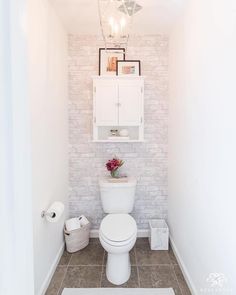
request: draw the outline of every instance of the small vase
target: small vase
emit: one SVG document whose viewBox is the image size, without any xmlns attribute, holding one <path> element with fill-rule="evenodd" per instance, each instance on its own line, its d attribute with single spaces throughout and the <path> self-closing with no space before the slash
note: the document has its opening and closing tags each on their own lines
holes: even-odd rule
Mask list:
<svg viewBox="0 0 236 295">
<path fill-rule="evenodd" d="M 111 171 L 111 177 L 114 178 L 119 178 L 119 173 L 118 169 Z"/>
</svg>

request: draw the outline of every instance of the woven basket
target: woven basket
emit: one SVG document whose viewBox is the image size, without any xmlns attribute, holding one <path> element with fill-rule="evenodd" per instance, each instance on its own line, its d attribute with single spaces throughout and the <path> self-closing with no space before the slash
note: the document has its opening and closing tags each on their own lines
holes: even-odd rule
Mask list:
<svg viewBox="0 0 236 295">
<path fill-rule="evenodd" d="M 71 231 L 67 231 L 65 227 L 64 228 L 64 235 L 66 244 L 66 248 L 69 253 L 73 253 L 78 251 L 86 247 L 89 243 L 89 236 L 91 223 L 88 223 L 88 224 L 78 229 Z"/>
</svg>

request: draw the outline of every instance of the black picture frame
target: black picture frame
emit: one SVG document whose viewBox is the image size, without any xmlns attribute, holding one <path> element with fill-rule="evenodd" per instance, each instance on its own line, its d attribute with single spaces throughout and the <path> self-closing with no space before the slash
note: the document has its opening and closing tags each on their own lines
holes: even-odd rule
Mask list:
<svg viewBox="0 0 236 295">
<path fill-rule="evenodd" d="M 139 60 L 120 60 L 115 63 L 117 63 L 116 70 L 116 75 L 119 76 L 141 76 L 141 61 Z M 126 64 L 134 63 L 138 64 L 138 74 L 134 73 L 136 74 L 124 74 L 120 75 L 119 72 L 119 65 L 122 63 L 128 63 Z"/>
<path fill-rule="evenodd" d="M 104 75 L 103 71 L 102 70 L 102 56 L 103 52 L 104 52 L 108 53 L 107 52 L 111 51 L 111 53 L 116 51 L 121 53 L 122 55 L 122 59 L 120 60 L 124 61 L 125 59 L 125 48 L 99 48 L 99 73 L 98 71 L 99 76 Z M 116 69 L 113 74 L 112 72 L 110 75 L 116 75 Z M 109 74 L 104 74 L 107 75 Z"/>
</svg>

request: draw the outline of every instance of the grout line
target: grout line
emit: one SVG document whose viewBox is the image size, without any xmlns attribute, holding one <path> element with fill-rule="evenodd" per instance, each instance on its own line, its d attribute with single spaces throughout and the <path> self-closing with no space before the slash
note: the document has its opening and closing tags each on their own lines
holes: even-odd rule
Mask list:
<svg viewBox="0 0 236 295">
<path fill-rule="evenodd" d="M 68 266 L 73 267 L 95 267 L 104 266 L 104 264 L 76 264 L 74 265 L 72 264 Z"/>
<path fill-rule="evenodd" d="M 136 248 L 136 246 L 134 246 L 134 249 L 135 259 L 137 271 L 138 282 L 138 286 L 140 289 L 140 282 L 139 269 L 137 261 Z"/>
<path fill-rule="evenodd" d="M 175 259 L 176 262 L 176 258 L 173 252 L 173 250 L 170 244 L 169 247 L 168 256 L 171 262 L 172 267 L 174 274 L 176 280 L 181 294 L 183 295 L 183 292 L 178 279 L 177 274 L 176 276 L 175 266 L 179 264 L 177 264 L 173 263 L 170 257 L 169 251 L 172 251 L 172 255 L 174 255 Z"/>
<path fill-rule="evenodd" d="M 143 267 L 143 266 L 147 267 L 156 266 L 174 266 L 170 263 L 156 264 L 138 264 L 137 262 L 137 266 Z"/>
<path fill-rule="evenodd" d="M 102 286 L 102 282 L 103 272 L 105 269 L 104 263 L 105 259 L 105 249 L 103 252 L 102 268 L 100 279 L 100 289 Z"/>
<path fill-rule="evenodd" d="M 66 270 L 61 282 L 61 283 L 56 295 L 59 295 L 59 293 L 61 289 L 66 276 L 68 269 L 69 265 L 70 267 L 70 262 L 72 258 L 73 253 L 72 255 L 71 253 L 71 256 L 69 260 L 67 265 L 66 266 Z"/>
<path fill-rule="evenodd" d="M 182 288 L 180 286 L 179 281 L 176 274 L 174 265 L 173 264 L 173 269 L 174 275 L 176 280 L 181 294 L 183 295 Z"/>
</svg>

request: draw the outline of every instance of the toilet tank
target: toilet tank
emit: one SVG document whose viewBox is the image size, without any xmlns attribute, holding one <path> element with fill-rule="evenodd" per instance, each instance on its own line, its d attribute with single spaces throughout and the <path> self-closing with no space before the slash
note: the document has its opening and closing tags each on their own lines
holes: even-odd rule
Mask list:
<svg viewBox="0 0 236 295">
<path fill-rule="evenodd" d="M 102 206 L 105 213 L 130 213 L 133 211 L 135 196 L 136 185 L 137 181 L 134 177 L 129 177 L 122 179 L 115 180 L 110 177 L 102 178 L 99 181 L 100 192 L 102 205 Z"/>
</svg>

